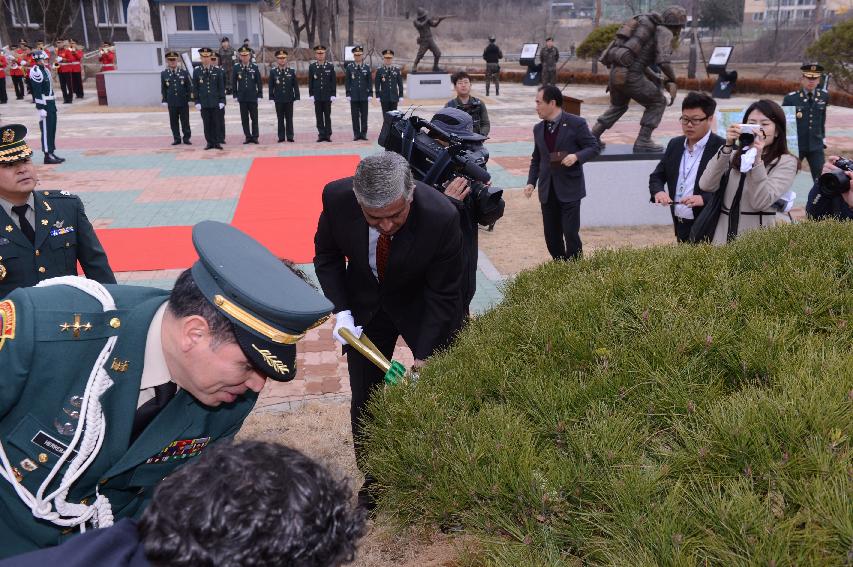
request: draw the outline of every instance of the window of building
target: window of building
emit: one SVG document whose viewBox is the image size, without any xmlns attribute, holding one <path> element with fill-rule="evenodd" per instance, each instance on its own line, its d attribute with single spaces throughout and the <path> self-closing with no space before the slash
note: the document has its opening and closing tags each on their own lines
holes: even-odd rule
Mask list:
<svg viewBox="0 0 853 567">
<path fill-rule="evenodd" d="M 175 6 L 176 29 L 179 31 L 210 31 L 210 26 L 208 12 L 208 6 Z"/>
<path fill-rule="evenodd" d="M 127 19 L 127 11 L 129 0 L 93 0 L 93 10 L 97 18 L 97 22 L 99 26 L 111 27 L 118 26 L 125 26 Z"/>
<path fill-rule="evenodd" d="M 758 22 L 762 22 L 765 18 L 765 13 L 763 12 L 754 12 L 752 16 L 753 21 Z"/>
<path fill-rule="evenodd" d="M 9 0 L 8 4 L 12 19 L 12 25 L 18 27 L 23 27 L 38 28 L 41 20 L 37 16 L 39 11 L 37 6 L 30 7 L 28 0 Z"/>
</svg>

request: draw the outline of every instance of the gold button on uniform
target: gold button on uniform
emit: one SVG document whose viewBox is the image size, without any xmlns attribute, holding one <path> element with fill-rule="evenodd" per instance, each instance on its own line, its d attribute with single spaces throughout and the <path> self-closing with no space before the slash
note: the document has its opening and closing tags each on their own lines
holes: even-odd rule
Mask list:
<svg viewBox="0 0 853 567">
<path fill-rule="evenodd" d="M 43 266 L 38 268 L 39 273 L 45 273 L 46 271 L 45 266 L 44 268 Z"/>
<path fill-rule="evenodd" d="M 115 317 L 109 321 L 109 325 L 113 328 L 116 329 L 120 328 L 121 324 L 121 322 L 119 318 Z"/>
<path fill-rule="evenodd" d="M 43 464 L 44 462 L 45 464 L 48 460 L 48 455 L 45 453 L 40 453 L 38 456 L 38 461 Z"/>
<path fill-rule="evenodd" d="M 38 250 L 35 251 L 35 256 L 38 256 L 36 257 L 40 256 L 40 251 Z"/>
<path fill-rule="evenodd" d="M 80 504 L 84 505 L 88 505 L 89 503 L 89 499 L 87 498 L 85 498 L 80 501 Z"/>
</svg>

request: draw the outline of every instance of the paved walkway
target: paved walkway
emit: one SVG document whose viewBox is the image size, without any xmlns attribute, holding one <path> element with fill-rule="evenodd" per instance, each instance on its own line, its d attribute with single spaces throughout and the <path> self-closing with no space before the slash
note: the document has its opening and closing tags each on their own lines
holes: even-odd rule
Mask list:
<svg viewBox="0 0 853 567">
<path fill-rule="evenodd" d="M 192 110 L 193 146 L 172 146 L 166 111 L 162 108 L 117 108 L 97 106 L 93 85 L 87 84 L 87 98 L 69 105 L 59 104 L 57 154 L 68 159 L 61 166 L 39 166 L 42 189 L 65 189 L 80 195 L 95 226 L 112 228 L 187 225 L 206 219 L 231 221 L 248 170 L 254 157 L 353 154 L 364 156 L 380 150 L 375 141 L 381 126 L 380 107 L 374 100 L 370 106 L 369 142 L 352 142 L 349 107 L 342 97 L 332 106 L 333 143 L 315 144 L 313 104 L 303 100 L 295 105 L 296 144 L 276 143 L 274 107 L 267 101 L 260 103 L 261 145 L 243 145 L 238 105 L 230 99 L 226 109 L 227 144 L 224 151 L 205 151 L 200 115 Z M 531 149 L 530 132 L 537 119 L 534 108 L 535 89 L 515 84 L 504 84 L 501 97 L 482 97 L 488 106 L 492 124 L 489 167 L 495 184 L 516 191 L 525 184 Z M 331 336 L 330 323 L 310 332 L 300 344 L 298 378 L 288 384 L 269 383 L 258 407 L 267 410 L 282 410 L 315 398 L 345 398 L 349 393 L 344 361 Z M 502 276 L 482 254 L 473 309 L 479 313 L 500 301 Z M 853 147 L 853 110 L 829 107 L 828 144 L 833 147 Z M 37 114 L 32 103 L 13 100 L 0 107 L 3 123 L 21 122 L 30 128 L 30 142 L 36 150 L 39 144 Z M 600 86 L 571 86 L 566 93 L 586 100 L 582 113 L 591 123 L 606 107 L 607 100 Z M 622 120 L 604 136 L 607 142 L 632 143 L 642 109 L 633 106 Z M 118 273 L 120 282 L 169 288 L 178 271 Z M 681 132 L 677 122 L 679 105 L 668 108 L 662 125 L 654 134 L 660 143 Z M 444 100 L 415 101 L 413 111 L 427 118 L 444 105 Z M 720 104 L 728 108 L 745 107 L 754 98 L 735 98 Z M 400 344 L 394 357 L 410 365 L 411 354 Z M 802 198 L 809 181 L 803 174 L 797 185 Z M 312 265 L 301 266 L 313 277 Z M 476 85 L 474 94 L 479 96 L 480 85 Z M 287 184 L 285 171 L 281 183 Z M 408 99 L 400 108 L 408 108 Z"/>
</svg>

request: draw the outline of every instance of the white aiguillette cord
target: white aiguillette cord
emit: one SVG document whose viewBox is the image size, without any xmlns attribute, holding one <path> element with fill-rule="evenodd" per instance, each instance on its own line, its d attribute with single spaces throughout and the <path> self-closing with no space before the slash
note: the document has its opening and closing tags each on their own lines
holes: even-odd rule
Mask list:
<svg viewBox="0 0 853 567">
<path fill-rule="evenodd" d="M 102 446 L 105 434 L 105 420 L 100 400 L 103 394 L 113 383 L 105 368 L 117 340 L 117 336 L 111 336 L 106 342 L 88 378 L 81 405 L 80 418 L 73 438 L 34 495 L 15 479 L 10 462 L 0 442 L 0 476 L 10 483 L 24 504 L 29 507 L 34 517 L 63 527 L 80 526 L 81 532 L 85 532 L 87 522 L 91 522 L 93 526 L 101 528 L 111 526 L 114 520 L 110 503 L 106 497 L 99 493 L 91 505 L 69 503 L 65 500 L 73 483 L 79 479 L 96 458 Z M 104 312 L 116 310 L 115 301 L 105 287 L 95 281 L 75 276 L 64 276 L 43 281 L 35 287 L 67 285 L 89 294 L 100 302 Z M 62 467 L 78 446 L 77 453 L 70 463 L 57 489 L 45 496 L 48 487 Z"/>
</svg>

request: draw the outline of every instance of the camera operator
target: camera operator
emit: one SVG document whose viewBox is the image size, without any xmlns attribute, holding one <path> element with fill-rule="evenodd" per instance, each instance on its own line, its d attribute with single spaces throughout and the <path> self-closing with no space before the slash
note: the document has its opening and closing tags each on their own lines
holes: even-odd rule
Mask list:
<svg viewBox="0 0 853 567">
<path fill-rule="evenodd" d="M 853 178 L 853 160 L 831 155 L 824 165 L 821 174 L 809 193 L 806 208 L 806 212 L 809 218 L 817 220 L 832 218 L 839 220 L 853 220 L 853 194 L 850 183 Z"/>
<path fill-rule="evenodd" d="M 477 193 L 472 194 L 471 182 L 464 177 L 458 176 L 444 183 L 442 187 L 438 187 L 459 210 L 462 234 L 462 247 L 464 271 L 462 283 L 462 297 L 466 315 L 470 315 L 470 305 L 476 290 L 476 276 L 478 256 L 478 225 L 492 226 L 504 215 L 505 203 L 502 198 L 485 202 L 477 198 Z M 462 140 L 465 147 L 481 157 L 483 168 L 488 158 L 488 154 L 482 143 L 486 136 L 474 133 L 473 120 L 469 114 L 457 108 L 444 108 L 432 117 L 432 124 L 447 136 L 455 135 Z M 443 146 L 449 145 L 436 136 L 432 137 Z"/>
</svg>

